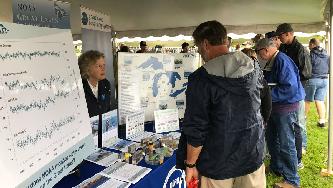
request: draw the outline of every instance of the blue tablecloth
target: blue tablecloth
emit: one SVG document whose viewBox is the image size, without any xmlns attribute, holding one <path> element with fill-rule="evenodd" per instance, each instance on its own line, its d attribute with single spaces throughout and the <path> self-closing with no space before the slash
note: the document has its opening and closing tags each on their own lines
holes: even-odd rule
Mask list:
<svg viewBox="0 0 333 188">
<path fill-rule="evenodd" d="M 176 156 L 175 154 L 169 158 L 166 158 L 165 162 L 161 165 L 149 165 L 143 160 L 137 165 L 147 167 L 153 170 L 148 174 L 136 184 L 129 186 L 132 188 L 157 188 L 168 187 L 166 188 L 175 187 L 185 187 L 184 183 L 185 181 L 183 171 L 175 169 Z M 105 167 L 96 164 L 88 161 L 83 161 L 79 166 L 79 173 L 69 175 L 65 177 L 53 187 L 57 188 L 69 188 L 77 185 L 80 183 L 105 169 Z"/>
<path fill-rule="evenodd" d="M 176 160 L 176 155 L 175 153 L 169 158 L 165 158 L 165 162 L 161 165 L 151 165 L 147 164 L 144 160 L 140 161 L 138 165 L 140 166 L 147 167 L 153 169 L 146 176 L 137 183 L 129 187 L 132 188 L 170 188 L 174 187 L 181 188 L 186 188 L 185 181 L 185 176 L 184 172 L 180 170 L 175 168 Z M 65 177 L 53 187 L 57 188 L 69 188 L 77 185 L 89 178 L 105 169 L 106 167 L 101 166 L 91 162 L 84 161 L 78 166 L 79 170 L 79 173 L 71 174 Z M 153 132 L 153 122 L 149 122 L 145 124 L 145 131 Z M 119 137 L 124 138 L 125 131 L 124 126 L 119 126 Z M 110 151 L 117 152 L 117 151 L 106 148 L 102 148 Z"/>
</svg>

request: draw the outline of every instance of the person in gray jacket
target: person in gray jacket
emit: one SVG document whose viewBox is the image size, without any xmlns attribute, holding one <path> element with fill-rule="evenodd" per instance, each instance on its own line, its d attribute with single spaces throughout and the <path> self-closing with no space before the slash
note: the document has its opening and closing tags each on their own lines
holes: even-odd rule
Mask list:
<svg viewBox="0 0 333 188">
<path fill-rule="evenodd" d="M 201 24 L 197 27 L 193 33 L 193 37 L 199 52 L 206 63 L 196 71 L 190 75 L 186 95 L 186 109 L 182 128 L 182 132 L 186 138 L 186 144 L 180 146 L 179 150 L 186 150 L 186 157 L 184 162 L 186 175 L 186 182 L 188 186 L 191 181 L 197 181 L 200 176 L 200 183 L 201 188 L 235 187 L 258 188 L 266 188 L 265 170 L 263 162 L 264 144 L 264 131 L 263 120 L 260 111 L 261 102 L 260 97 L 260 91 L 263 87 L 263 75 L 257 63 L 243 53 L 239 52 L 229 53 L 227 45 L 227 32 L 224 26 L 220 23 L 216 21 L 209 21 Z"/>
<path fill-rule="evenodd" d="M 310 102 L 316 101 L 315 103 L 319 117 L 319 120 L 317 124 L 320 127 L 325 127 L 326 118 L 325 117 L 325 106 L 324 101 L 326 96 L 328 83 L 329 63 L 329 57 L 325 49 L 320 46 L 320 42 L 317 38 L 312 38 L 309 43 L 311 61 L 312 65 L 312 75 L 310 79 L 306 82 L 304 88 L 306 93 L 305 102 L 305 110 L 307 115 L 310 108 Z"/>
</svg>

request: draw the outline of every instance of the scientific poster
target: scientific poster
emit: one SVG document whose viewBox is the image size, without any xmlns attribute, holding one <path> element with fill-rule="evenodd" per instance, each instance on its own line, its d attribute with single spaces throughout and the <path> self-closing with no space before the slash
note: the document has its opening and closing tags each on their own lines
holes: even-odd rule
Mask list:
<svg viewBox="0 0 333 188">
<path fill-rule="evenodd" d="M 73 41 L 70 30 L 55 29 L 21 25 L 10 23 L 0 22 L 0 31 L 6 31 L 0 33 L 0 151 L 0 180 L 6 180 L 6 187 L 51 187 L 67 174 L 85 158 L 93 152 L 93 141 L 89 124 L 89 117 L 76 57 L 74 53 Z"/>
<path fill-rule="evenodd" d="M 154 54 L 150 53 L 142 54 L 118 53 L 118 88 L 119 100 L 118 104 L 119 116 L 119 123 L 124 125 L 126 116 L 140 109 L 144 109 L 145 113 L 145 121 L 154 121 L 154 110 L 173 109 L 178 108 L 179 118 L 183 118 L 186 105 L 186 101 L 185 93 L 187 85 L 188 76 L 198 68 L 199 64 L 199 54 L 193 54 L 189 53 L 185 54 Z"/>
</svg>

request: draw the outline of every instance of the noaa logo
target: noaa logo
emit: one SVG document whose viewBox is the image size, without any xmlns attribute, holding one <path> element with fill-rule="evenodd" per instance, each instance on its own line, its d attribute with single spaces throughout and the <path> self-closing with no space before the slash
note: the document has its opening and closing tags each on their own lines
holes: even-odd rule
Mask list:
<svg viewBox="0 0 333 188">
<path fill-rule="evenodd" d="M 169 172 L 164 182 L 163 187 L 164 188 L 176 188 L 174 187 L 181 188 L 186 188 L 185 173 L 183 170 L 177 169 L 176 170 L 175 165 Z"/>
<path fill-rule="evenodd" d="M 81 17 L 81 21 L 83 25 L 87 25 L 88 23 L 88 19 L 89 21 L 88 16 L 86 12 L 82 12 Z"/>
<path fill-rule="evenodd" d="M 0 24 L 0 34 L 7 34 L 9 31 L 3 24 Z"/>
</svg>

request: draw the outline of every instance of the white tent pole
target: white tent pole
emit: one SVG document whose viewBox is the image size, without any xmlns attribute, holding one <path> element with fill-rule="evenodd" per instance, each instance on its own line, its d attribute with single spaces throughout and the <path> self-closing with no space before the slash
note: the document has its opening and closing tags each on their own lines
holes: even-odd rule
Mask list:
<svg viewBox="0 0 333 188">
<path fill-rule="evenodd" d="M 328 136 L 328 166 L 327 170 L 328 174 L 332 174 L 332 164 L 333 144 L 333 115 L 332 104 L 329 104 L 329 117 Z M 333 54 L 332 50 L 333 38 L 332 36 L 333 32 L 332 22 L 333 18 L 333 5 L 332 1 L 328 1 L 330 2 L 330 68 L 329 81 L 330 79 L 329 86 L 329 96 L 331 100 L 333 97 L 333 60 L 332 56 Z"/>
<path fill-rule="evenodd" d="M 327 169 L 322 169 L 321 174 L 323 176 L 329 176 L 333 175 L 332 168 L 332 164 L 333 144 L 333 108 L 332 110 L 333 105 L 329 102 L 329 106 L 328 129 L 328 154 Z M 333 16 L 333 5 L 332 1 L 329 1 L 329 14 L 328 18 L 329 22 L 329 41 L 328 39 L 329 45 L 330 63 L 329 68 L 330 66 L 329 79 L 329 98 L 332 99 L 333 95 L 333 56 L 332 58 L 333 52 L 332 46 L 333 42 L 333 36 L 332 38 L 333 30 L 332 24 Z"/>
<path fill-rule="evenodd" d="M 329 55 L 330 53 L 330 31 L 329 22 L 328 20 L 328 25 L 326 27 L 326 32 L 325 47 Z M 328 94 L 326 98 L 326 111 L 325 118 L 326 116 L 325 120 L 328 120 L 329 116 L 329 112 L 330 104 L 329 106 L 330 102 L 330 98 L 329 94 Z M 329 13 L 327 17 L 328 19 L 329 17 Z M 328 84 L 330 83 L 328 78 Z M 328 87 L 328 91 L 329 93 L 329 88 Z"/>
</svg>

